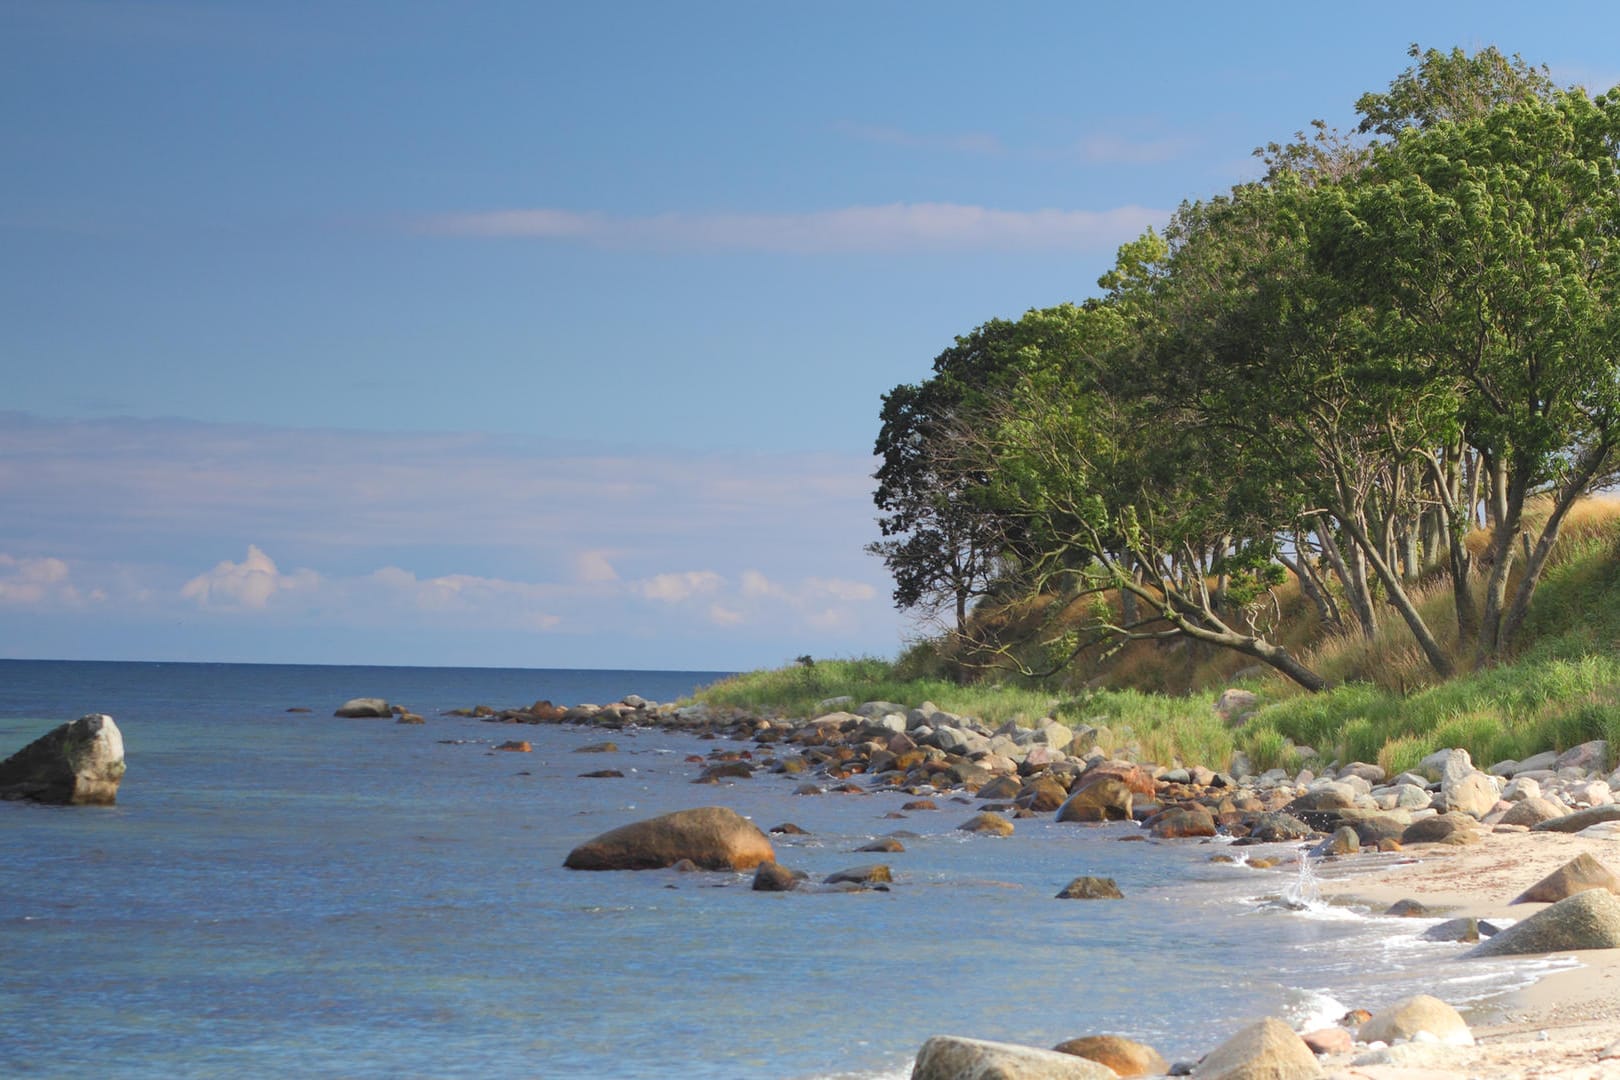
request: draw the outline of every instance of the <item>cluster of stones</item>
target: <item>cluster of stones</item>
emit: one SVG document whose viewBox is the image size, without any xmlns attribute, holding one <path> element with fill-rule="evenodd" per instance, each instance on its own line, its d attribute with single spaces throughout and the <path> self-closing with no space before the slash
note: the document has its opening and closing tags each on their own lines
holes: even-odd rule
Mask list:
<svg viewBox="0 0 1620 1080">
<path fill-rule="evenodd" d="M 1600 742 L 1478 771 L 1464 750 L 1444 751 L 1391 779 L 1377 765 L 1354 763 L 1324 773 L 1219 773 L 1205 768 L 1167 768 L 1110 757 L 1111 733 L 1095 725 L 1072 729 L 1051 719 L 1030 727 L 1008 724 L 993 728 L 925 704 L 915 710 L 880 701 L 828 712 L 807 721 L 784 721 L 627 699 L 612 706 L 489 711 L 485 719 L 514 723 L 585 723 L 618 728 L 653 725 L 753 741 L 753 750 L 719 750 L 687 760 L 701 767 L 696 783 L 720 783 L 767 772 L 803 779 L 798 793 L 904 791 L 908 811 L 937 810 L 936 796 L 982 804 L 960 829 L 1007 836 L 1017 818 L 1049 813 L 1066 822 L 1135 821 L 1156 838 L 1234 836 L 1236 845 L 1319 839 L 1312 854 L 1323 857 L 1423 843 L 1469 844 L 1486 831 L 1620 829 L 1619 774 L 1602 776 L 1608 746 Z M 952 1036 L 930 1038 L 918 1054 L 913 1080 L 968 1077 L 1039 1078 L 1181 1075 L 1210 1078 L 1323 1076 L 1324 1055 L 1341 1065 L 1433 1067 L 1447 1044 L 1472 1044 L 1467 1026 L 1449 1005 L 1421 994 L 1374 1016 L 1353 1013 L 1338 1027 L 1299 1035 L 1275 1018 L 1249 1025 L 1195 1063 L 1169 1064 L 1152 1048 L 1112 1034 L 1073 1039 L 1051 1050 Z M 567 856 L 571 869 L 752 869 L 754 890 L 787 891 L 807 886 L 807 874 L 780 866 L 768 837 L 744 818 L 721 807 L 706 807 L 624 826 L 581 845 Z M 1515 902 L 1549 905 L 1503 931 L 1469 918 L 1442 923 L 1426 936 L 1475 943 L 1467 957 L 1620 947 L 1620 878 L 1585 854 L 1526 890 Z M 885 888 L 894 878 L 882 863 L 846 868 L 822 879 L 821 889 Z M 1067 898 L 1119 898 L 1119 890 L 1108 878 L 1081 877 L 1057 895 Z M 904 851 L 891 836 L 859 850 Z M 1427 914 L 1408 902 L 1388 914 Z M 784 824 L 772 832 L 802 831 Z M 612 749 L 606 742 L 582 750 Z"/>
<path fill-rule="evenodd" d="M 1430 995 L 1416 995 L 1371 1016 L 1361 1011 L 1347 1015 L 1338 1026 L 1299 1035 L 1280 1019 L 1267 1018 L 1245 1026 L 1196 1062 L 1169 1063 L 1152 1047 L 1118 1036 L 1091 1036 L 1062 1042 L 1051 1050 L 954 1036 L 932 1037 L 920 1048 L 912 1074 L 913 1080 L 959 1080 L 990 1076 L 1005 1080 L 1113 1080 L 1117 1077 L 1189 1075 L 1200 1080 L 1307 1080 L 1327 1076 L 1320 1059 L 1328 1055 L 1357 1069 L 1390 1065 L 1401 1071 L 1390 1075 L 1435 1075 L 1428 1072 L 1405 1072 L 1410 1068 L 1427 1069 L 1446 1062 L 1448 1048 L 1473 1045 L 1475 1040 L 1465 1021 L 1450 1005 Z"/>
<path fill-rule="evenodd" d="M 761 751 L 715 762 L 698 778 L 702 783 L 745 778 L 761 770 L 804 777 L 800 792 L 898 790 L 921 796 L 963 794 L 976 796 L 988 812 L 1020 817 L 1053 812 L 1063 821 L 1137 820 L 1158 838 L 1227 835 L 1256 842 L 1291 841 L 1324 834 L 1333 841 L 1318 854 L 1341 854 L 1367 847 L 1390 849 L 1413 843 L 1469 843 L 1485 828 L 1581 828 L 1620 815 L 1613 792 L 1620 787 L 1620 772 L 1602 774 L 1608 746 L 1600 741 L 1478 770 L 1463 749 L 1441 751 L 1412 771 L 1390 778 L 1376 765 L 1357 762 L 1317 773 L 1273 770 L 1254 775 L 1237 762 L 1236 775 L 1200 767 L 1168 768 L 1111 756 L 1116 739 L 1105 725 L 1071 726 L 1049 719 L 1028 727 L 1009 722 L 995 727 L 941 710 L 929 703 L 910 709 L 890 702 L 827 702 L 830 711 L 807 720 L 772 719 L 693 706 L 660 705 L 632 696 L 611 705 L 556 706 L 544 701 L 522 710 L 461 709 L 495 723 L 583 723 L 612 729 L 654 726 L 754 742 Z"/>
</svg>

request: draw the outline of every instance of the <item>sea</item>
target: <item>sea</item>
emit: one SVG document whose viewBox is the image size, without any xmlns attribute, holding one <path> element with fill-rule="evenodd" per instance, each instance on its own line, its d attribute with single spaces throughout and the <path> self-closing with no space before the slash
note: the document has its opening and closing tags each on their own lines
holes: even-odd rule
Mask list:
<svg viewBox="0 0 1620 1080">
<path fill-rule="evenodd" d="M 978 805 L 940 797 L 938 811 L 900 813 L 904 793 L 794 794 L 805 778 L 762 774 L 720 785 L 698 784 L 692 756 L 748 747 L 662 731 L 504 725 L 445 715 L 454 708 L 684 697 L 724 673 L 85 662 L 0 660 L 0 758 L 82 713 L 110 713 L 124 733 L 128 769 L 115 807 L 71 808 L 0 802 L 0 1076 L 13 1077 L 537 1077 L 858 1080 L 906 1077 L 924 1040 L 943 1033 L 1045 1046 L 1080 1035 L 1116 1032 L 1154 1045 L 1171 1060 L 1194 1060 L 1250 1019 L 1280 1015 L 1302 1030 L 1418 992 L 1435 993 L 1479 1017 L 1542 970 L 1523 961 L 1459 961 L 1460 947 L 1419 940 L 1431 923 L 1321 902 L 1314 866 L 1288 847 L 1280 870 L 1248 866 L 1253 849 L 1193 841 L 1143 842 L 1135 825 L 1079 826 L 1025 818 L 1006 839 L 961 832 Z M 843 868 L 881 861 L 893 870 L 887 891 L 755 893 L 746 874 L 565 871 L 568 850 L 602 831 L 669 811 L 707 805 L 729 806 L 765 829 L 791 821 L 807 835 L 773 835 L 780 863 L 820 879 Z M 426 717 L 423 726 L 333 717 L 336 706 L 355 696 L 382 696 Z M 1056 900 L 1056 893 L 1081 873 L 1115 878 L 1125 901 Z M 898 833 L 906 851 L 874 856 L 857 847 Z M 529 740 L 531 753 L 493 750 L 512 738 Z M 578 752 L 610 738 L 616 752 Z"/>
</svg>

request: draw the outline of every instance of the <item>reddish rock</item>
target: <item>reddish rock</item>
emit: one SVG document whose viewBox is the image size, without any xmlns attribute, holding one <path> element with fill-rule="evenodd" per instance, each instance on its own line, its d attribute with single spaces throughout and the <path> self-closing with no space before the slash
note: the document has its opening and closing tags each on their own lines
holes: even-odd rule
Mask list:
<svg viewBox="0 0 1620 1080">
<path fill-rule="evenodd" d="M 901 809 L 905 811 L 929 811 L 938 809 L 937 803 L 930 799 L 919 799 L 906 802 L 902 805 Z"/>
<path fill-rule="evenodd" d="M 1110 1068 L 1118 1077 L 1159 1076 L 1168 1074 L 1170 1063 L 1152 1047 L 1119 1036 L 1099 1035 L 1068 1040 L 1054 1047 L 1055 1051 L 1095 1061 Z"/>
<path fill-rule="evenodd" d="M 1132 820 L 1133 793 L 1129 785 L 1116 776 L 1108 775 L 1082 781 L 1059 808 L 1056 820 L 1062 822 L 1097 822 L 1113 820 Z"/>
<path fill-rule="evenodd" d="M 509 740 L 493 748 L 498 751 L 517 752 L 532 752 L 532 746 L 528 741 L 516 740 Z"/>
<path fill-rule="evenodd" d="M 1190 808 L 1177 807 L 1166 811 L 1157 819 L 1151 828 L 1153 835 L 1160 838 L 1214 837 L 1216 830 L 1214 819 L 1208 810 L 1200 806 Z"/>
<path fill-rule="evenodd" d="M 1301 1036 L 1307 1047 L 1318 1056 L 1350 1053 L 1354 1046 L 1354 1039 L 1349 1031 L 1341 1027 L 1331 1027 L 1307 1033 Z"/>
</svg>

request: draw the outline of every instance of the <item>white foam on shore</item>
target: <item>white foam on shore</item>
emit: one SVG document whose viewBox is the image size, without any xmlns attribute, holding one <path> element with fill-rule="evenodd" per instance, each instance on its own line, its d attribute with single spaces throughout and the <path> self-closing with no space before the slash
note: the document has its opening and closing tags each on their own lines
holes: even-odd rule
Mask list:
<svg viewBox="0 0 1620 1080">
<path fill-rule="evenodd" d="M 1326 992 L 1314 990 L 1301 989 L 1295 992 L 1301 995 L 1300 1000 L 1288 1003 L 1284 1009 L 1286 1021 L 1298 1032 L 1307 1033 L 1336 1025 L 1351 1010 L 1346 1005 Z"/>
</svg>

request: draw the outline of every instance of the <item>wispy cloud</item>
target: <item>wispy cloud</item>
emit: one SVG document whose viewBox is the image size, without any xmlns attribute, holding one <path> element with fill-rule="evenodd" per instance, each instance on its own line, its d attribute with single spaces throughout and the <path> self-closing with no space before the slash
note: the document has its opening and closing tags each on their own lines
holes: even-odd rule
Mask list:
<svg viewBox="0 0 1620 1080">
<path fill-rule="evenodd" d="M 0 418 L 0 551 L 0 654 L 28 652 L 33 616 L 95 610 L 99 625 L 159 626 L 196 637 L 194 657 L 216 658 L 209 641 L 238 630 L 253 640 L 376 640 L 379 627 L 443 644 L 415 662 L 535 663 L 533 635 L 542 634 L 547 663 L 668 667 L 674 657 L 706 657 L 692 666 L 745 666 L 799 655 L 889 651 L 900 640 L 900 619 L 889 608 L 882 566 L 861 550 L 875 532 L 870 500 L 872 459 L 865 455 L 760 455 L 584 450 L 540 441 L 424 432 L 372 433 L 257 428 L 172 421 L 54 421 L 13 413 Z M 142 655 L 138 639 L 119 654 Z"/>
<path fill-rule="evenodd" d="M 0 605 L 20 607 L 80 607 L 88 601 L 99 602 L 106 598 L 102 590 L 81 591 L 73 581 L 68 563 L 62 559 L 50 556 L 17 557 L 0 551 Z"/>
<path fill-rule="evenodd" d="M 630 216 L 556 208 L 511 209 L 439 216 L 421 223 L 425 231 L 454 236 L 526 238 L 577 243 L 608 249 L 667 251 L 724 251 L 814 255 L 1107 250 L 1166 220 L 1169 211 L 1130 205 L 1101 210 L 1058 209 L 1014 210 L 972 205 L 932 202 L 855 206 L 819 211 L 778 213 L 670 213 L 648 216 Z"/>
<path fill-rule="evenodd" d="M 1193 148 L 1191 139 L 1176 137 L 1145 139 L 1132 139 L 1110 134 L 1097 134 L 1080 139 L 1060 153 L 1070 154 L 1087 163 L 1102 164 L 1158 164 L 1177 159 Z"/>
<path fill-rule="evenodd" d="M 725 579 L 719 574 L 711 570 L 659 574 L 637 585 L 638 591 L 646 598 L 667 603 L 678 603 L 696 596 L 712 593 L 723 585 Z"/>
</svg>

